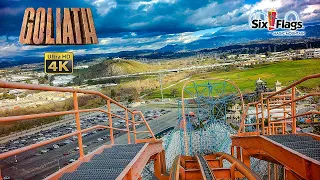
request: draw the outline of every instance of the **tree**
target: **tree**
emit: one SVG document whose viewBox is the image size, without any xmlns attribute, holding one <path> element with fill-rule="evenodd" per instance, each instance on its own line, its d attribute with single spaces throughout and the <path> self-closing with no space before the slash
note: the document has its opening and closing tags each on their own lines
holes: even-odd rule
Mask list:
<svg viewBox="0 0 320 180">
<path fill-rule="evenodd" d="M 132 103 L 133 101 L 133 97 L 131 95 L 128 99 L 128 103 Z"/>
<path fill-rule="evenodd" d="M 73 82 L 75 85 L 79 85 L 79 87 L 82 83 L 82 79 L 78 76 L 73 78 Z"/>
<path fill-rule="evenodd" d="M 291 53 L 293 53 L 295 51 L 291 48 L 290 47 L 288 51 Z"/>
<path fill-rule="evenodd" d="M 178 89 L 172 89 L 171 93 L 174 98 L 176 97 L 178 91 L 176 90 Z"/>
<path fill-rule="evenodd" d="M 116 93 L 114 89 L 111 89 L 110 96 L 113 100 L 116 96 Z"/>
<path fill-rule="evenodd" d="M 54 76 L 50 76 L 49 78 L 49 82 L 50 86 L 53 86 L 53 82 L 55 78 Z"/>
<path fill-rule="evenodd" d="M 272 56 L 271 55 L 271 52 L 268 51 L 264 54 L 268 57 Z"/>
<path fill-rule="evenodd" d="M 27 79 L 25 82 L 28 84 L 32 84 L 30 79 Z"/>
<path fill-rule="evenodd" d="M 39 84 L 46 84 L 48 81 L 47 77 L 40 77 L 38 80 Z M 47 76 L 47 75 L 46 74 L 46 76 Z"/>
</svg>

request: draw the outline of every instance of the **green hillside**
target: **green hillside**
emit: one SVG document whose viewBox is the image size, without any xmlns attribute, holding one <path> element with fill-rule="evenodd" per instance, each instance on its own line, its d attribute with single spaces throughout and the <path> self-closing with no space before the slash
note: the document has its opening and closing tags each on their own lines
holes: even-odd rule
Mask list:
<svg viewBox="0 0 320 180">
<path fill-rule="evenodd" d="M 74 74 L 81 76 L 82 78 L 89 79 L 107 76 L 112 76 L 124 74 L 130 74 L 134 73 L 150 71 L 150 70 L 154 70 L 156 67 L 146 64 L 131 60 L 106 60 L 102 62 L 95 65 L 91 66 L 87 69 L 76 70 Z"/>
<path fill-rule="evenodd" d="M 121 60 L 121 61 L 114 63 L 114 64 L 117 69 L 121 69 L 123 74 L 129 74 L 143 72 L 151 71 L 152 70 L 156 68 L 154 66 L 139 62 L 131 60 Z"/>
<path fill-rule="evenodd" d="M 284 86 L 289 85 L 298 80 L 306 76 L 314 74 L 320 73 L 320 59 L 309 59 L 311 60 L 288 61 L 284 61 L 254 66 L 253 68 L 244 69 L 244 70 L 235 69 L 228 72 L 225 71 L 221 72 L 217 71 L 213 71 L 208 73 L 199 74 L 190 78 L 193 80 L 197 79 L 210 78 L 219 78 L 233 80 L 231 81 L 235 82 L 244 93 L 254 91 L 255 87 L 255 81 L 259 78 L 266 82 L 269 88 L 274 88 L 275 83 L 278 79 L 282 84 Z M 303 89 L 305 88 L 309 89 L 313 89 L 320 88 L 320 78 L 311 80 L 301 84 L 299 88 Z M 177 84 L 174 86 L 164 90 L 164 97 L 172 97 L 172 89 L 178 89 L 178 96 L 180 96 L 182 87 L 185 82 Z M 159 98 L 161 97 L 159 89 L 150 94 L 149 94 L 148 98 Z"/>
</svg>

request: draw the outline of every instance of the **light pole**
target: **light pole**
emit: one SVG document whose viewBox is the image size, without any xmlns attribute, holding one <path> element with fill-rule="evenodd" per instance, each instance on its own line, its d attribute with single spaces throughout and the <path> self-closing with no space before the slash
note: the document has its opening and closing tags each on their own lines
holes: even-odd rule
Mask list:
<svg viewBox="0 0 320 180">
<path fill-rule="evenodd" d="M 159 73 L 159 80 L 160 84 L 161 96 L 161 100 L 163 103 L 163 91 L 162 78 L 163 77 L 162 73 Z"/>
</svg>

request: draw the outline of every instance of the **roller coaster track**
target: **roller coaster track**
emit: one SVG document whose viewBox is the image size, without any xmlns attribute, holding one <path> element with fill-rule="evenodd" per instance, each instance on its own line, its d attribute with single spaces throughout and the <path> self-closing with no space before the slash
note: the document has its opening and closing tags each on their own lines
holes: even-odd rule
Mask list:
<svg viewBox="0 0 320 180">
<path fill-rule="evenodd" d="M 189 156 L 177 156 L 171 168 L 170 177 L 171 180 L 187 179 L 205 179 L 203 180 L 225 179 L 246 178 L 250 180 L 256 180 L 261 178 L 239 160 L 232 156 L 225 153 L 214 153 L 216 154 L 206 155 L 207 156 L 196 155 L 195 157 Z M 224 167 L 223 160 L 227 160 L 231 165 L 230 167 Z"/>
<path fill-rule="evenodd" d="M 94 91 L 67 88 L 11 83 L 0 81 L 0 88 L 7 88 L 37 90 L 72 93 L 74 100 L 74 110 L 58 112 L 5 117 L 0 117 L 0 123 L 18 121 L 70 114 L 74 114 L 77 127 L 77 131 L 52 139 L 0 154 L 0 160 L 11 156 L 77 135 L 79 150 L 79 159 L 46 178 L 47 179 L 60 179 L 64 180 L 75 179 L 83 180 L 90 179 L 143 179 L 143 170 L 151 161 L 154 167 L 153 174 L 158 179 L 170 179 L 174 180 L 187 179 L 241 179 L 245 178 L 250 180 L 261 179 L 251 168 L 251 158 L 255 158 L 284 167 L 284 179 L 320 179 L 320 136 L 309 133 L 297 133 L 296 126 L 296 118 L 312 114 L 320 114 L 318 111 L 306 112 L 297 115 L 296 110 L 297 102 L 311 96 L 319 96 L 320 93 L 311 93 L 298 98 L 295 92 L 296 86 L 306 80 L 320 78 L 320 73 L 302 79 L 278 92 L 262 94 L 260 102 L 249 103 L 244 113 L 238 133 L 232 136 L 231 155 L 219 152 L 208 155 L 199 155 L 190 156 L 178 155 L 173 162 L 170 173 L 166 172 L 165 153 L 161 140 L 157 140 L 142 113 L 137 111 L 132 111 L 119 103 L 101 93 Z M 82 143 L 82 133 L 96 129 L 109 129 L 110 137 L 110 144 L 102 146 L 89 154 L 84 154 Z M 81 129 L 79 113 L 97 111 L 108 114 L 109 126 L 98 125 L 87 129 Z M 93 109 L 78 109 L 78 94 L 87 94 L 96 95 L 106 100 L 107 110 L 97 108 Z M 113 131 L 122 131 L 128 134 L 128 144 L 115 144 L 113 135 Z M 112 117 L 120 118 L 126 121 L 126 129 L 119 129 L 112 126 Z M 124 117 L 112 113 L 110 104 L 114 104 L 125 111 Z M 255 117 L 255 123 L 247 122 L 249 106 L 253 105 L 257 111 L 251 115 Z M 148 131 L 138 131 L 134 128 L 136 124 L 144 124 Z M 148 133 L 150 138 L 146 139 L 136 139 L 138 133 Z M 279 111 L 281 108 L 282 117 L 271 116 L 273 109 Z M 254 131 L 247 131 L 250 126 L 254 126 Z M 275 180 L 279 177 L 274 171 Z M 270 179 L 270 169 L 268 173 Z"/>
</svg>

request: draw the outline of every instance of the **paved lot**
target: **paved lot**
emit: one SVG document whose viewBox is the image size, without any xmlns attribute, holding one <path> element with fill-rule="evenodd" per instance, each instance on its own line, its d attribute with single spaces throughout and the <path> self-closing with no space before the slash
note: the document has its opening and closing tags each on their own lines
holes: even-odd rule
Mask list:
<svg viewBox="0 0 320 180">
<path fill-rule="evenodd" d="M 52 144 L 33 150 L 28 151 L 18 155 L 15 157 L 10 157 L 4 160 L 0 161 L 0 165 L 3 176 L 7 175 L 14 179 L 30 179 L 34 180 L 38 179 L 42 179 L 56 171 L 60 168 L 68 164 L 71 159 L 78 159 L 78 152 L 76 149 L 77 145 L 77 141 L 76 139 L 68 143 L 63 145 L 56 149 L 52 148 Z M 157 133 L 165 129 L 176 125 L 177 113 L 177 109 L 171 108 L 159 108 L 155 107 L 151 109 L 147 106 L 142 106 L 135 109 L 143 111 L 153 132 Z M 88 146 L 84 149 L 86 153 L 93 151 L 103 144 L 109 144 L 109 137 L 108 139 L 109 131 L 107 130 L 100 131 L 97 131 L 93 134 L 89 134 L 83 137 L 83 144 Z M 101 121 L 97 124 L 109 124 L 103 121 L 102 122 L 103 117 L 97 117 L 96 112 L 82 117 L 83 123 L 81 124 L 85 127 L 88 127 L 95 124 L 91 122 Z M 120 144 L 127 144 L 127 134 L 115 132 L 115 143 Z M 70 132 L 74 129 L 67 130 L 62 130 L 69 128 L 69 126 L 63 127 L 58 126 L 53 129 L 58 129 L 55 131 L 63 131 L 63 135 Z M 150 134 L 139 134 L 137 138 L 145 138 Z M 145 126 L 137 127 L 138 132 L 146 130 Z M 42 151 L 49 148 L 53 150 L 43 153 L 39 153 Z M 160 109 L 164 109 L 166 113 L 159 115 Z M 120 124 L 115 127 L 123 128 L 124 124 Z M 63 144 L 64 140 L 53 144 Z M 114 118 L 112 122 L 117 122 L 119 119 Z M 93 124 L 84 123 L 88 121 Z M 134 140 L 132 136 L 130 140 Z M 45 136 L 46 132 L 42 135 Z M 37 132 L 39 138 L 39 132 Z M 20 144 L 22 138 L 20 138 Z"/>
</svg>

